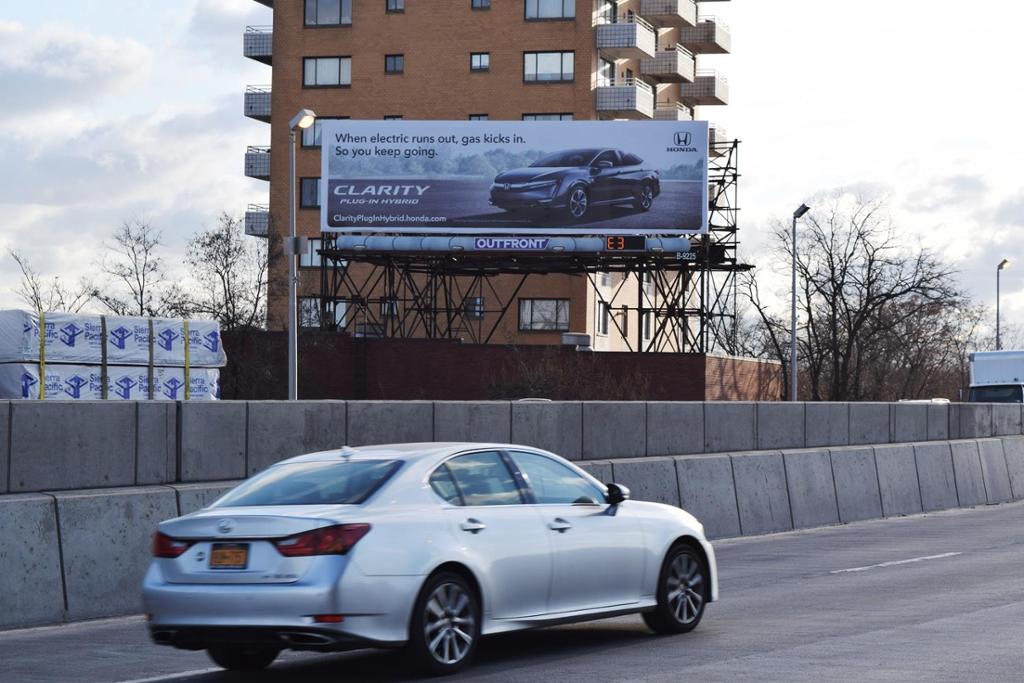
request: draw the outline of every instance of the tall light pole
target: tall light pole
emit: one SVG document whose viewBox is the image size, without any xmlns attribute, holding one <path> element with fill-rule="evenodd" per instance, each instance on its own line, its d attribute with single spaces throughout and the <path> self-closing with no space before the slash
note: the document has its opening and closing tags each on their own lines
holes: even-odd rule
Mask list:
<svg viewBox="0 0 1024 683">
<path fill-rule="evenodd" d="M 996 349 L 1001 351 L 1001 338 L 1000 315 L 1000 280 L 1001 272 L 1011 264 L 1010 259 L 1004 259 L 997 265 L 997 290 L 996 313 Z"/>
<path fill-rule="evenodd" d="M 790 353 L 790 380 L 789 401 L 798 401 L 797 390 L 797 267 L 797 242 L 796 235 L 797 221 L 805 215 L 811 208 L 802 203 L 793 215 L 792 228 L 792 274 L 791 297 L 791 330 Z"/>
<path fill-rule="evenodd" d="M 297 400 L 297 330 L 298 326 L 296 289 L 297 281 L 297 261 L 299 254 L 297 234 L 296 169 L 296 130 L 303 130 L 312 126 L 317 115 L 309 109 L 302 109 L 291 120 L 289 126 L 290 157 L 289 172 L 289 212 L 290 230 L 289 237 L 284 246 L 284 252 L 288 259 L 288 286 L 289 306 L 288 329 L 288 399 L 292 401 Z"/>
</svg>

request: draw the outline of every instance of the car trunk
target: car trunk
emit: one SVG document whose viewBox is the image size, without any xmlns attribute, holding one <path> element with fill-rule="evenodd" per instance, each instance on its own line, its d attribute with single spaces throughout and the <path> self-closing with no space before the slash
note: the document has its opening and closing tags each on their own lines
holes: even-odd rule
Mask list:
<svg viewBox="0 0 1024 683">
<path fill-rule="evenodd" d="M 189 542 L 189 547 L 177 558 L 160 558 L 160 566 L 166 582 L 185 584 L 277 584 L 298 582 L 316 562 L 333 561 L 341 565 L 345 559 L 341 555 L 286 557 L 279 552 L 273 541 L 342 522 L 348 506 L 326 505 L 210 509 L 161 524 L 158 531 L 174 539 Z"/>
</svg>

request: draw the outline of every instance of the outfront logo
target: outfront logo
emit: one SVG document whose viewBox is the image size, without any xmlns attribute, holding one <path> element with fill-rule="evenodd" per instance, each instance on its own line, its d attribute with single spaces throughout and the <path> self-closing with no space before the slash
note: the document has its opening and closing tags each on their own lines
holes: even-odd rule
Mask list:
<svg viewBox="0 0 1024 683">
<path fill-rule="evenodd" d="M 164 387 L 163 392 L 165 396 L 172 400 L 177 400 L 179 391 L 185 386 L 184 383 L 176 378 L 172 378 L 164 382 L 163 387 Z"/>
<path fill-rule="evenodd" d="M 675 132 L 675 146 L 680 147 L 687 147 L 691 146 L 692 140 L 692 133 L 688 132 Z"/>
<path fill-rule="evenodd" d="M 32 394 L 32 390 L 38 383 L 38 379 L 27 373 L 24 373 L 21 378 L 21 386 L 22 398 L 28 399 Z"/>
<path fill-rule="evenodd" d="M 132 390 L 139 384 L 127 376 L 121 378 L 114 383 L 115 388 L 114 391 L 120 397 L 125 400 L 130 400 Z"/>
<path fill-rule="evenodd" d="M 76 375 L 75 375 L 64 381 L 67 386 L 64 392 L 74 399 L 81 399 L 81 388 L 88 384 L 88 380 Z"/>
<path fill-rule="evenodd" d="M 73 323 L 70 323 L 59 329 L 61 342 L 70 347 L 74 347 L 76 343 L 77 338 L 84 333 L 84 330 Z"/>
<path fill-rule="evenodd" d="M 111 342 L 117 348 L 123 351 L 126 347 L 126 340 L 132 335 L 132 331 L 122 326 L 119 326 L 109 332 Z"/>
<path fill-rule="evenodd" d="M 157 343 L 166 351 L 172 351 L 173 347 L 174 341 L 179 338 L 179 334 L 167 328 L 159 334 Z"/>
</svg>

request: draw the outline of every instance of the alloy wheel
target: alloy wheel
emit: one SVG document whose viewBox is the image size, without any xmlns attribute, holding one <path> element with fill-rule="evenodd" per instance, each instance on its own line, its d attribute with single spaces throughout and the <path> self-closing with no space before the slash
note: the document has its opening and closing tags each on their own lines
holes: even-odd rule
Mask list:
<svg viewBox="0 0 1024 683">
<path fill-rule="evenodd" d="M 575 218 L 582 218 L 586 213 L 588 206 L 588 198 L 585 190 L 581 188 L 577 188 L 572 191 L 569 200 L 569 213 Z"/>
<path fill-rule="evenodd" d="M 668 603 L 677 621 L 685 625 L 692 623 L 699 618 L 704 604 L 704 579 L 698 561 L 689 554 L 680 554 L 672 561 L 667 578 L 667 597 Z"/>
<path fill-rule="evenodd" d="M 471 599 L 462 586 L 455 583 L 447 582 L 437 586 L 426 602 L 424 618 L 424 640 L 431 655 L 438 662 L 447 665 L 455 664 L 463 660 L 472 648 L 475 630 L 475 621 Z"/>
<path fill-rule="evenodd" d="M 645 185 L 641 192 L 640 203 L 642 210 L 648 210 L 651 206 L 653 202 L 653 189 L 649 186 Z"/>
</svg>

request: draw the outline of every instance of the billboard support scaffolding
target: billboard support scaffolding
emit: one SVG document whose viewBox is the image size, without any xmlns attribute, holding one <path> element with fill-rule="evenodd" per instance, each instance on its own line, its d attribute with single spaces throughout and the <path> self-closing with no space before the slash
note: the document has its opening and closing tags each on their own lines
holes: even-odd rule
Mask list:
<svg viewBox="0 0 1024 683">
<path fill-rule="evenodd" d="M 633 277 L 648 283 L 649 293 L 638 287 L 639 296 L 627 302 L 622 284 L 607 297 L 594 285 L 601 303 L 636 312 L 641 323 L 625 338 L 631 352 L 735 353 L 736 327 L 737 274 L 751 268 L 738 262 L 738 141 L 714 143 L 709 166 L 709 207 L 708 234 L 693 236 L 692 259 L 683 261 L 674 254 L 648 251 L 627 253 L 436 252 L 339 248 L 338 233 L 322 233 L 320 317 L 322 329 L 344 331 L 358 337 L 460 339 L 470 343 L 509 343 L 496 335 L 529 277 L 546 274 L 576 274 L 589 278 L 593 285 L 597 273 L 622 273 L 622 283 Z M 494 276 L 515 276 L 514 285 L 504 297 L 494 285 Z M 644 337 L 643 315 L 651 315 L 650 336 Z M 486 311 L 476 304 L 486 301 Z"/>
</svg>

